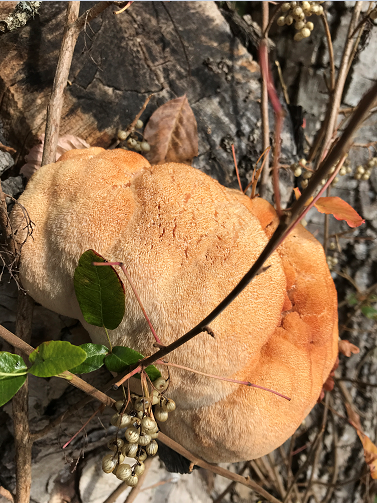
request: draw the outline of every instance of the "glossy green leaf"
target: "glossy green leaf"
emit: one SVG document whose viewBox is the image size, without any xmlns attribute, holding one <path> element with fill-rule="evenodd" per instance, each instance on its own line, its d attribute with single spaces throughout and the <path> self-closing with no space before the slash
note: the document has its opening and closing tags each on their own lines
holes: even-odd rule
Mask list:
<svg viewBox="0 0 377 503">
<path fill-rule="evenodd" d="M 112 266 L 93 266 L 92 262 L 105 262 L 104 258 L 92 250 L 88 250 L 81 255 L 77 269 L 76 267 L 74 275 L 74 286 L 79 305 L 85 320 L 89 324 L 106 328 L 112 330 L 116 329 L 122 321 L 125 310 L 125 294 L 123 284 L 116 271 Z"/>
<path fill-rule="evenodd" d="M 361 312 L 368 318 L 373 320 L 377 320 L 377 310 L 374 308 L 370 306 L 364 306 L 361 308 Z"/>
<path fill-rule="evenodd" d="M 109 351 L 107 347 L 102 345 L 94 344 L 90 343 L 86 343 L 78 346 L 85 351 L 87 356 L 84 362 L 79 365 L 75 367 L 70 369 L 70 372 L 76 374 L 90 373 L 100 368 L 104 363 L 104 359 Z"/>
<path fill-rule="evenodd" d="M 86 360 L 87 356 L 86 352 L 78 346 L 75 346 L 66 341 L 49 341 L 43 343 L 30 354 L 29 359 L 33 364 L 29 371 L 32 374 L 39 377 L 49 377 L 54 376 L 77 366 Z"/>
<path fill-rule="evenodd" d="M 143 355 L 132 349 L 127 347 L 119 346 L 115 346 L 112 351 L 112 353 L 105 358 L 105 364 L 109 371 L 120 373 L 124 371 L 131 365 L 136 363 L 144 358 Z M 162 375 L 155 366 L 151 365 L 144 369 L 152 381 L 153 381 Z"/>
<path fill-rule="evenodd" d="M 22 358 L 17 355 L 5 352 L 0 352 L 0 406 L 2 406 L 10 400 L 14 396 L 24 383 L 26 379 L 27 368 Z"/>
</svg>

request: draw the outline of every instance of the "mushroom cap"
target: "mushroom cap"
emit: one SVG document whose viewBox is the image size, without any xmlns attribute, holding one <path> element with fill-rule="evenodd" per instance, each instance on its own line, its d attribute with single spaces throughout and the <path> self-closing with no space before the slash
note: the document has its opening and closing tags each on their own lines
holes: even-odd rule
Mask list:
<svg viewBox="0 0 377 503">
<path fill-rule="evenodd" d="M 90 247 L 110 261 L 120 261 L 125 264 L 151 321 L 164 344 L 169 344 L 192 328 L 216 307 L 251 267 L 267 243 L 277 224 L 276 213 L 269 203 L 259 198 L 251 200 L 239 192 L 227 189 L 203 173 L 187 165 L 174 163 L 152 166 L 141 155 L 119 149 L 110 151 L 93 148 L 66 152 L 57 163 L 42 167 L 34 174 L 19 201 L 28 211 L 35 226 L 32 239 L 28 239 L 22 248 L 20 271 L 21 282 L 35 300 L 51 310 L 80 320 L 95 343 L 107 344 L 103 329 L 89 325 L 84 321 L 74 292 L 73 277 L 80 255 Z M 174 368 L 169 393 L 178 406 L 161 429 L 189 450 L 210 462 L 232 462 L 260 457 L 282 444 L 297 428 L 316 402 L 337 355 L 337 297 L 322 247 L 302 226 L 297 226 L 267 262 L 270 267 L 256 278 L 211 325 L 215 337 L 202 333 L 169 355 L 169 361 L 208 373 L 247 381 L 276 390 L 291 397 L 290 402 L 265 391 L 209 378 Z M 111 344 L 129 346 L 145 355 L 152 354 L 154 340 L 130 287 L 124 278 L 126 294 L 124 319 L 118 328 L 110 332 Z M 13 228 L 19 228 L 18 239 L 24 241 L 21 209 L 17 205 L 11 215 Z"/>
</svg>

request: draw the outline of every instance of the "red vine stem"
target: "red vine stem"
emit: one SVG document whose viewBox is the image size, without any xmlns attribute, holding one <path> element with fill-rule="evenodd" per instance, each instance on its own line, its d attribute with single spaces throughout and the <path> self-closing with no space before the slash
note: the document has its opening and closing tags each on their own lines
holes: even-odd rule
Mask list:
<svg viewBox="0 0 377 503">
<path fill-rule="evenodd" d="M 237 384 L 244 385 L 251 387 L 257 388 L 272 393 L 289 401 L 292 399 L 278 392 L 268 388 L 258 385 L 252 383 L 248 381 L 241 381 L 229 378 L 214 375 L 202 372 L 183 366 L 171 363 L 168 363 L 161 360 L 156 360 L 156 363 L 162 365 L 170 366 L 181 369 L 185 370 L 201 375 L 208 377 Z"/>
</svg>

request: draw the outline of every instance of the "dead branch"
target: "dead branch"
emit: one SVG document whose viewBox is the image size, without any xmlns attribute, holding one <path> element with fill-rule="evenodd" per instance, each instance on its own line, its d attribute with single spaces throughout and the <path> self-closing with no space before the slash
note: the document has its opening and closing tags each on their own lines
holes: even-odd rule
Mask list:
<svg viewBox="0 0 377 503">
<path fill-rule="evenodd" d="M 100 2 L 86 12 L 78 19 L 80 2 L 74 1 L 68 2 L 66 22 L 56 71 L 50 100 L 47 109 L 46 126 L 42 165 L 53 163 L 56 159 L 56 150 L 58 142 L 61 116 L 64 99 L 64 93 L 67 83 L 74 50 L 79 33 L 84 26 L 104 11 L 113 2 Z"/>
<path fill-rule="evenodd" d="M 31 459 L 32 441 L 30 436 L 28 414 L 28 381 L 26 380 L 24 384 L 14 397 L 12 401 L 14 428 L 14 432 L 16 459 L 16 490 L 15 503 L 29 503 L 30 499 L 31 477 Z M 16 332 L 23 344 L 30 342 L 32 329 L 31 330 L 33 307 L 34 303 L 33 299 L 22 291 L 19 291 L 18 296 L 16 327 Z M 15 347 L 15 353 L 22 356 L 22 352 L 19 348 Z"/>
</svg>

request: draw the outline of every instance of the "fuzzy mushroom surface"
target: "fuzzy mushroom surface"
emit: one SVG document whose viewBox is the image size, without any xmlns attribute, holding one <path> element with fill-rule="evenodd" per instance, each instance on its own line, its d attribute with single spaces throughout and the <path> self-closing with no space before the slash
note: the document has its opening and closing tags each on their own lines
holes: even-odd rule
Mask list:
<svg viewBox="0 0 377 503">
<path fill-rule="evenodd" d="M 108 344 L 103 329 L 89 325 L 84 320 L 75 296 L 73 278 L 81 253 L 91 248 L 110 261 L 120 261 L 125 264 L 151 321 L 164 344 L 169 344 L 192 328 L 214 309 L 234 287 L 257 259 L 277 225 L 277 217 L 271 204 L 259 198 L 250 199 L 238 191 L 228 189 L 198 170 L 186 165 L 173 163 L 152 166 L 140 154 L 120 149 L 108 151 L 98 148 L 66 152 L 57 163 L 44 166 L 33 175 L 19 201 L 26 209 L 35 225 L 32 238 L 27 239 L 22 248 L 20 274 L 23 286 L 36 301 L 57 313 L 79 319 L 95 343 Z M 257 458 L 280 446 L 297 428 L 315 404 L 337 357 L 337 296 L 321 244 L 299 224 L 267 262 L 268 269 L 253 280 L 248 286 L 211 325 L 215 338 L 204 332 L 169 355 L 169 361 L 204 372 L 253 383 L 278 391 L 292 398 L 290 402 L 266 391 L 208 378 L 172 367 L 169 394 L 178 407 L 161 426 L 161 430 L 195 454 L 210 462 L 232 462 Z M 126 294 L 124 319 L 117 329 L 109 332 L 112 344 L 129 346 L 145 355 L 155 353 L 154 340 L 130 286 L 124 278 Z M 22 210 L 16 205 L 11 216 L 12 227 L 17 230 L 17 239 L 22 243 L 25 235 Z"/>
</svg>

